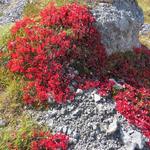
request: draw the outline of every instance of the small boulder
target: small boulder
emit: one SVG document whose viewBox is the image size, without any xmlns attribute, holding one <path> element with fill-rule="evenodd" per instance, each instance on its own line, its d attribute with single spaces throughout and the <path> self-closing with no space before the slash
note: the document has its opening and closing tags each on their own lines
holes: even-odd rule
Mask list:
<svg viewBox="0 0 150 150">
<path fill-rule="evenodd" d="M 110 123 L 110 125 L 108 127 L 107 132 L 106 130 L 107 134 L 112 134 L 116 132 L 118 128 L 118 123 L 116 118 L 114 118 L 112 123 Z"/>
<path fill-rule="evenodd" d="M 0 120 L 0 127 L 5 127 L 7 123 L 6 122 L 5 120 L 1 119 Z"/>
</svg>

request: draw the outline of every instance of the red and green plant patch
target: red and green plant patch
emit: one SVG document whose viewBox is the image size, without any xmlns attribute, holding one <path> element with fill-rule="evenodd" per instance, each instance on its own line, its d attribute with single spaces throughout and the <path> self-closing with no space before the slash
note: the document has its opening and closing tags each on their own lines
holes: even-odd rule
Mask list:
<svg viewBox="0 0 150 150">
<path fill-rule="evenodd" d="M 82 6 L 78 4 L 68 4 L 64 6 L 60 7 L 56 7 L 54 3 L 50 3 L 40 14 L 40 18 L 36 20 L 28 18 L 24 18 L 23 20 L 19 21 L 12 27 L 11 32 L 11 39 L 8 43 L 9 56 L 10 58 L 8 62 L 7 67 L 13 72 L 21 75 L 27 83 L 27 85 L 24 90 L 23 98 L 25 103 L 30 104 L 39 103 L 43 103 L 47 101 L 48 97 L 53 97 L 57 103 L 62 103 L 69 99 L 73 99 L 74 95 L 69 88 L 71 81 L 66 75 L 66 71 L 68 67 L 73 66 L 78 63 L 84 65 L 82 70 L 89 69 L 97 72 L 97 68 L 99 69 L 103 66 L 104 62 L 105 54 L 105 50 L 102 45 L 99 41 L 99 35 L 95 28 L 93 24 L 95 20 L 94 18 L 86 6 Z"/>
<path fill-rule="evenodd" d="M 93 25 L 95 20 L 89 10 L 86 6 L 82 6 L 76 3 L 64 5 L 65 6 L 58 7 L 53 3 L 51 3 L 41 12 L 39 17 L 35 19 L 25 18 L 14 25 L 11 30 L 11 38 L 8 44 L 8 51 L 6 55 L 0 54 L 2 59 L 8 60 L 7 66 L 10 71 L 22 77 L 26 85 L 23 91 L 23 99 L 26 104 L 45 104 L 49 98 L 53 98 L 58 103 L 64 103 L 68 100 L 73 100 L 75 95 L 74 91 L 71 91 L 69 86 L 75 79 L 78 83 L 75 88 L 80 88 L 85 90 L 91 88 L 100 88 L 99 95 L 106 96 L 109 94 L 113 95 L 117 105 L 117 110 L 127 118 L 132 123 L 141 129 L 146 136 L 150 139 L 150 129 L 149 125 L 150 121 L 150 106 L 149 102 L 150 76 L 150 51 L 144 47 L 134 50 L 134 52 L 116 53 L 108 57 L 106 56 L 105 49 L 101 43 L 99 33 Z M 43 140 L 38 139 L 32 143 L 34 148 L 39 146 L 46 149 L 46 145 L 54 145 L 57 143 L 51 144 L 55 141 L 52 136 L 47 136 L 49 137 Z M 124 90 L 115 91 L 113 82 L 108 82 L 108 78 L 114 78 L 125 86 Z M 68 71 L 70 67 L 74 67 L 80 74 L 70 78 Z"/>
<path fill-rule="evenodd" d="M 140 47 L 142 48 L 134 49 L 134 52 L 119 53 L 115 53 L 111 55 L 108 59 L 106 64 L 103 70 L 103 75 L 109 79 L 110 78 L 114 78 L 117 80 L 125 80 L 123 81 L 137 88 L 143 87 L 148 88 L 150 87 L 150 50 L 144 47 Z"/>
<path fill-rule="evenodd" d="M 16 144 L 14 141 L 13 144 L 8 142 L 8 146 L 9 150 L 41 150 L 56 150 L 60 149 L 63 150 L 67 150 L 68 147 L 69 137 L 61 133 L 54 134 L 54 135 L 47 131 L 47 132 L 36 130 L 31 131 L 29 132 L 33 134 L 31 135 L 29 135 L 25 132 L 20 135 L 20 138 L 18 142 L 16 140 Z M 12 133 L 13 138 L 18 134 L 14 135 Z"/>
<path fill-rule="evenodd" d="M 68 146 L 69 139 L 68 136 L 64 135 L 65 134 L 58 133 L 54 135 L 50 134 L 52 133 L 46 132 L 35 132 L 33 137 L 34 139 L 31 143 L 31 150 L 55 150 L 59 149 L 63 150 L 67 150 Z"/>
<path fill-rule="evenodd" d="M 116 107 L 117 110 L 128 119 L 130 123 L 134 124 L 136 126 L 141 129 L 141 130 L 145 135 L 147 137 L 150 139 L 150 89 L 141 88 L 137 89 L 127 84 L 125 84 L 125 89 L 121 91 L 118 92 L 114 98 L 116 102 L 117 106 Z"/>
</svg>

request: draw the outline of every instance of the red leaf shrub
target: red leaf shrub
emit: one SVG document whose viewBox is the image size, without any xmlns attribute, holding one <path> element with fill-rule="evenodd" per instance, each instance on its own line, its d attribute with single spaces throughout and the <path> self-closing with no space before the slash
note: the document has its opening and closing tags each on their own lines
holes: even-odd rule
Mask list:
<svg viewBox="0 0 150 150">
<path fill-rule="evenodd" d="M 134 48 L 134 52 L 119 53 L 115 53 L 110 56 L 103 70 L 103 76 L 108 79 L 111 78 L 120 79 L 129 84 L 133 86 L 138 88 L 143 87 L 149 88 L 150 86 L 150 50 L 144 47 L 141 48 L 135 49 Z"/>
<path fill-rule="evenodd" d="M 147 89 L 143 88 L 137 89 L 127 84 L 125 84 L 125 89 L 123 90 L 118 92 L 116 96 L 114 96 L 114 98 L 116 102 L 117 106 L 116 107 L 117 110 L 128 119 L 130 123 L 134 124 L 136 126 L 141 129 L 141 130 L 145 135 L 147 137 L 150 139 L 150 89 Z"/>
<path fill-rule="evenodd" d="M 10 150 L 27 150 L 25 149 L 36 150 L 67 150 L 69 141 L 69 137 L 67 135 L 60 133 L 52 134 L 48 131 L 43 131 L 40 129 L 32 129 L 30 132 L 30 134 L 27 134 L 26 131 L 20 135 L 20 133 L 19 132 L 20 138 L 16 139 L 14 138 L 12 143 L 7 142 L 8 148 Z M 16 136 L 17 133 L 13 133 L 14 135 L 12 136 Z"/>
<path fill-rule="evenodd" d="M 102 96 L 107 96 L 107 93 L 114 94 L 115 94 L 114 98 L 116 102 L 117 106 L 116 108 L 118 112 L 119 112 L 129 120 L 129 122 L 141 129 L 141 130 L 150 141 L 150 87 L 150 50 L 143 46 L 139 48 L 134 49 L 134 52 L 121 53 L 117 53 L 110 56 L 103 70 L 103 74 L 107 79 L 112 78 L 114 78 L 119 81 L 120 79 L 123 80 L 121 84 L 126 89 L 117 91 L 113 88 L 113 84 L 106 83 L 105 86 L 101 86 L 99 92 Z"/>
<path fill-rule="evenodd" d="M 34 134 L 33 139 L 34 139 L 31 143 L 31 150 L 56 150 L 60 149 L 63 150 L 67 150 L 68 146 L 69 139 L 68 136 L 64 135 L 60 133 L 58 133 L 54 135 L 53 135 L 48 132 L 37 132 L 35 133 Z"/>
<path fill-rule="evenodd" d="M 28 83 L 24 90 L 24 94 L 23 96 L 25 103 L 29 104 L 38 103 L 42 103 L 46 101 L 50 97 L 54 98 L 57 103 L 62 103 L 69 99 L 73 99 L 74 93 L 70 91 L 69 85 L 72 79 L 67 76 L 67 68 L 71 66 L 76 66 L 76 64 L 84 64 L 84 68 L 89 69 L 94 68 L 95 72 L 103 66 L 104 62 L 105 55 L 105 51 L 102 45 L 99 41 L 99 35 L 94 26 L 93 28 L 94 19 L 87 7 L 76 4 L 68 4 L 64 6 L 60 7 L 56 7 L 54 3 L 50 3 L 41 13 L 39 18 L 35 20 L 29 18 L 25 18 L 22 20 L 17 22 L 11 30 L 12 38 L 8 43 L 8 47 L 10 58 L 7 66 L 13 73 L 18 73 L 24 77 L 24 80 L 28 81 Z"/>
<path fill-rule="evenodd" d="M 147 89 L 143 87 L 141 88 L 137 88 L 125 83 L 125 84 L 122 85 L 122 89 L 116 89 L 116 85 L 113 81 L 109 82 L 102 83 L 98 92 L 101 96 L 107 96 L 111 94 L 114 98 L 116 103 L 116 110 L 120 113 L 132 124 L 139 128 L 148 139 L 150 140 L 150 90 L 149 88 Z"/>
<path fill-rule="evenodd" d="M 114 82 L 108 82 L 108 78 L 115 78 L 116 80 L 123 79 L 125 84 L 126 89 L 122 91 L 117 92 L 115 98 L 117 105 L 117 110 L 127 118 L 132 123 L 141 129 L 146 136 L 150 139 L 150 114 L 149 110 L 150 104 L 149 105 L 150 69 L 150 51 L 144 47 L 134 50 L 136 52 L 116 53 L 107 58 L 105 52 L 103 45 L 99 42 L 100 40 L 99 34 L 93 25 L 95 21 L 87 7 L 76 4 L 68 4 L 61 7 L 57 7 L 51 2 L 41 13 L 38 19 L 25 18 L 15 24 L 15 25 L 11 30 L 12 38 L 8 44 L 9 55 L 10 57 L 7 66 L 12 72 L 22 75 L 27 83 L 27 85 L 24 89 L 24 93 L 23 97 L 26 104 L 45 103 L 50 96 L 58 103 L 66 102 L 66 100 L 74 98 L 74 92 L 69 87 L 73 79 L 80 83 L 75 86 L 83 89 L 96 88 L 100 87 L 99 93 L 103 96 L 107 96 L 108 94 L 112 94 Z M 69 77 L 68 73 L 69 67 L 73 67 L 79 71 L 80 76 Z M 34 146 L 38 145 L 35 141 Z"/>
</svg>

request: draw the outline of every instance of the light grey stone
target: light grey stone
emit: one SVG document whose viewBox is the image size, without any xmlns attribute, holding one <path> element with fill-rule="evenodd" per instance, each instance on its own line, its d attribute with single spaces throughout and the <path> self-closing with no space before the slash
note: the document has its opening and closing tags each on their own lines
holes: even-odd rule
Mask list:
<svg viewBox="0 0 150 150">
<path fill-rule="evenodd" d="M 77 139 L 71 138 L 69 138 L 69 144 L 76 144 L 77 143 Z"/>
<path fill-rule="evenodd" d="M 78 140 L 80 138 L 80 134 L 76 131 L 74 131 L 73 134 L 73 138 Z"/>
<path fill-rule="evenodd" d="M 0 0 L 0 13 L 4 14 L 1 16 L 0 17 L 0 25 L 3 25 L 14 22 L 18 20 L 22 17 L 22 13 L 24 8 L 28 1 L 29 0 Z"/>
<path fill-rule="evenodd" d="M 59 127 L 61 126 L 57 127 L 56 128 L 56 132 L 63 132 L 63 127 Z"/>
<path fill-rule="evenodd" d="M 70 135 L 72 134 L 72 130 L 69 128 L 68 127 L 67 134 Z"/>
<path fill-rule="evenodd" d="M 95 124 L 91 125 L 93 126 L 93 130 L 96 130 L 97 129 L 97 125 Z"/>
<path fill-rule="evenodd" d="M 132 126 L 129 126 L 125 123 L 124 123 L 121 121 L 122 122 L 120 130 L 122 140 L 124 143 L 126 147 L 131 147 L 136 146 L 136 148 L 143 149 L 144 149 L 145 142 L 148 140 L 144 137 L 144 135 L 138 130 L 133 129 L 136 127 Z"/>
<path fill-rule="evenodd" d="M 0 120 L 0 127 L 5 127 L 7 123 L 6 122 L 5 120 L 1 119 Z"/>
<path fill-rule="evenodd" d="M 103 108 L 104 108 L 103 104 L 97 104 L 96 106 L 98 111 L 101 112 L 103 112 Z"/>
<path fill-rule="evenodd" d="M 143 26 L 142 26 L 139 34 L 142 35 L 150 35 L 150 24 L 143 24 Z"/>
<path fill-rule="evenodd" d="M 7 4 L 11 1 L 9 0 L 0 0 L 0 3 L 5 4 Z"/>
<path fill-rule="evenodd" d="M 49 119 L 48 124 L 49 127 L 52 127 L 53 125 L 53 120 L 51 119 Z"/>
<path fill-rule="evenodd" d="M 67 107 L 69 111 L 72 111 L 74 109 L 74 105 L 68 105 Z"/>
<path fill-rule="evenodd" d="M 55 117 L 57 114 L 57 110 L 52 110 L 50 113 L 51 117 Z"/>
<path fill-rule="evenodd" d="M 77 89 L 76 94 L 81 95 L 79 94 L 83 94 L 83 90 L 81 89 Z"/>
<path fill-rule="evenodd" d="M 118 127 L 118 123 L 117 118 L 114 118 L 112 123 L 108 126 L 108 128 L 106 132 L 108 133 L 106 134 L 111 134 L 117 131 Z"/>
<path fill-rule="evenodd" d="M 101 99 L 101 96 L 98 94 L 94 94 L 94 99 L 97 104 Z"/>
<path fill-rule="evenodd" d="M 82 112 L 80 108 L 79 110 L 78 108 L 73 112 L 73 116 L 79 116 L 81 113 Z"/>
<path fill-rule="evenodd" d="M 66 134 L 68 130 L 68 127 L 66 126 L 64 126 L 62 131 L 64 131 L 62 132 Z"/>
<path fill-rule="evenodd" d="M 62 108 L 61 110 L 61 114 L 63 114 L 63 115 L 68 111 L 66 109 Z"/>
<path fill-rule="evenodd" d="M 111 54 L 117 51 L 123 51 L 123 52 L 127 51 L 132 50 L 133 47 L 139 47 L 141 46 L 138 39 L 139 30 L 144 22 L 144 18 L 142 10 L 139 7 L 136 0 L 112 0 L 112 4 L 104 3 L 100 2 L 97 6 L 93 8 L 92 12 L 96 19 L 96 25 L 98 29 L 101 34 L 101 38 L 102 42 L 106 48 L 107 54 Z"/>
<path fill-rule="evenodd" d="M 130 143 L 126 143 L 125 148 L 128 150 L 135 150 L 137 148 L 137 144 L 135 143 L 128 142 Z"/>
</svg>

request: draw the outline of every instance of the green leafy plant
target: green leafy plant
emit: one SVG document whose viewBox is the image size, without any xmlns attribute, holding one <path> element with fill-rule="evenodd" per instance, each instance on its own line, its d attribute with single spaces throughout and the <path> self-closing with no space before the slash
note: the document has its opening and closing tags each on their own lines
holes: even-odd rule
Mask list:
<svg viewBox="0 0 150 150">
<path fill-rule="evenodd" d="M 45 126 L 41 127 L 31 120 L 31 118 L 26 115 L 22 115 L 16 122 L 16 120 L 8 126 L 0 129 L 0 149 L 7 150 L 12 150 L 16 149 L 19 150 L 30 150 L 31 146 L 32 138 L 35 130 L 39 131 L 40 130 L 47 131 L 47 128 Z"/>
</svg>

